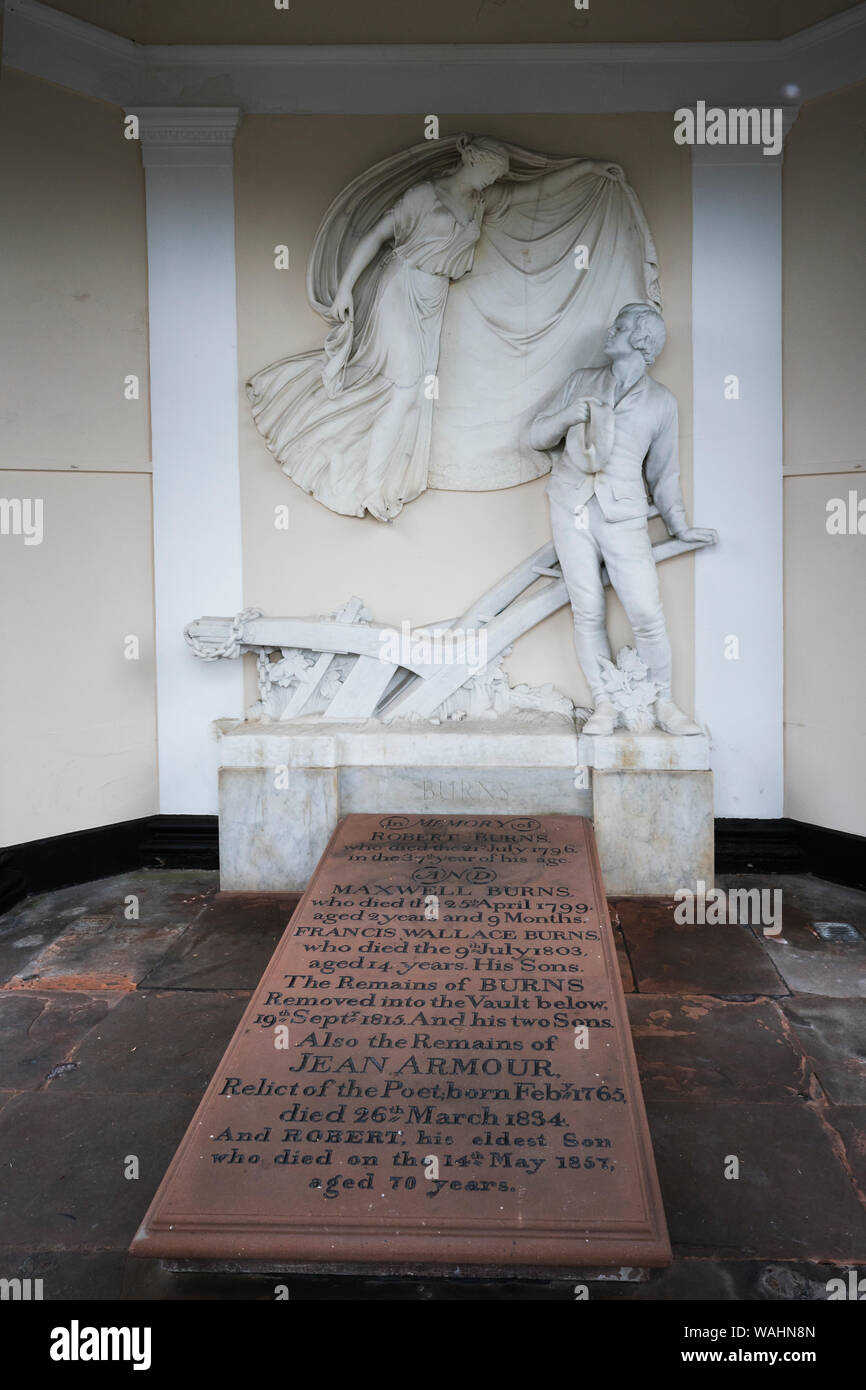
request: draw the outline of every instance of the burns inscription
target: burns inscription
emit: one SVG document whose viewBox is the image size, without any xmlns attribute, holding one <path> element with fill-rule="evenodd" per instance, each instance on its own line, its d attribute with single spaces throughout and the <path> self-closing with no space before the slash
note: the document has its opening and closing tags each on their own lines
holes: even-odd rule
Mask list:
<svg viewBox="0 0 866 1390">
<path fill-rule="evenodd" d="M 179 1260 L 215 1259 L 283 1269 L 307 1265 L 583 1267 L 607 1264 L 658 1265 L 670 1261 L 669 1246 L 591 825 L 579 816 L 366 815 L 342 820 L 257 990 L 133 1244 L 133 1253 Z"/>
</svg>

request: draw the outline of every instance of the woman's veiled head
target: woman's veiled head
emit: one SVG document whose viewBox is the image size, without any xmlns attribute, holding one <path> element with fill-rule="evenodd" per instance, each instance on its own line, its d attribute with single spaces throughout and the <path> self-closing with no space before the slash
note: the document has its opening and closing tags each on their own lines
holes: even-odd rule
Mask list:
<svg viewBox="0 0 866 1390">
<path fill-rule="evenodd" d="M 509 158 L 505 147 L 492 138 L 482 136 L 478 137 L 458 137 L 457 146 L 463 166 L 473 187 L 480 189 L 489 186 L 509 171 Z"/>
</svg>

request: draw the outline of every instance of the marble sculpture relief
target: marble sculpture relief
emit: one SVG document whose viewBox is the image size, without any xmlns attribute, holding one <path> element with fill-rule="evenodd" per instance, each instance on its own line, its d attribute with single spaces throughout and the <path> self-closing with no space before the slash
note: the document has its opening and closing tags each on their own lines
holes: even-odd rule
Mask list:
<svg viewBox="0 0 866 1390">
<path fill-rule="evenodd" d="M 246 387 L 257 427 L 288 477 L 336 513 L 390 520 L 428 487 L 472 491 L 512 486 L 547 473 L 551 461 L 528 440 L 526 426 L 562 375 L 561 360 L 591 360 L 602 327 L 628 299 L 659 300 L 655 251 L 643 213 L 619 166 L 589 159 L 549 157 L 484 137 L 459 137 L 416 145 L 368 170 L 340 194 L 323 218 L 310 256 L 307 285 L 310 302 L 328 326 L 323 349 L 285 358 L 253 374 Z"/>
<path fill-rule="evenodd" d="M 256 655 L 260 696 L 248 719 L 445 720 L 570 710 L 570 702 L 549 687 L 512 689 L 500 665 L 516 639 L 568 602 L 572 607 L 577 653 L 595 703 L 582 732 L 605 736 L 618 726 L 683 735 L 701 731 L 671 699 L 671 653 L 655 570 L 659 560 L 716 542 L 716 533 L 687 522 L 679 481 L 677 400 L 646 372 L 665 342 L 655 251 L 642 211 L 619 166 L 601 160 L 549 157 L 485 137 L 462 136 L 412 147 L 367 170 L 339 195 L 322 220 L 308 264 L 308 298 L 328 326 L 323 349 L 287 357 L 257 372 L 246 385 L 257 427 L 288 476 L 333 512 L 390 521 L 427 488 L 488 491 L 552 474 L 548 487 L 553 540 L 515 566 L 458 617 L 410 631 L 406 651 L 355 597 L 330 617 L 271 618 L 252 608 L 235 617 L 200 618 L 185 629 L 186 641 L 203 660 Z M 604 587 L 609 583 L 618 593 L 634 631 L 637 653 L 625 648 L 614 666 L 606 632 Z M 646 523 L 661 515 L 670 535 L 653 546 Z M 481 658 L 459 645 L 468 633 L 483 637 Z"/>
</svg>

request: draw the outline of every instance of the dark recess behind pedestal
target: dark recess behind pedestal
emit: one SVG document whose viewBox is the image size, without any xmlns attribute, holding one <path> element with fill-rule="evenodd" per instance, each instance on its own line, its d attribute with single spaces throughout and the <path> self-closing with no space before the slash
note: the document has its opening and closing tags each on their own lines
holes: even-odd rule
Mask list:
<svg viewBox="0 0 866 1390">
<path fill-rule="evenodd" d="M 10 846 L 0 850 L 0 914 L 27 896 L 143 868 L 192 869 L 219 869 L 218 819 L 217 815 L 157 815 Z M 722 818 L 715 821 L 716 874 L 773 873 L 807 873 L 847 886 L 866 890 L 866 838 L 785 818 L 771 820 Z"/>
</svg>

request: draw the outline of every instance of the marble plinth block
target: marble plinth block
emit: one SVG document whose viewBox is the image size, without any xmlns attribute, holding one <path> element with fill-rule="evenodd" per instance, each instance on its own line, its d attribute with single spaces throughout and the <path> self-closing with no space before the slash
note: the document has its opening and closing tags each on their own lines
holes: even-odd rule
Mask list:
<svg viewBox="0 0 866 1390">
<path fill-rule="evenodd" d="M 611 895 L 670 896 L 677 888 L 692 888 L 701 879 L 709 888 L 714 882 L 714 811 L 709 739 L 705 736 L 674 737 L 656 730 L 645 734 L 618 732 L 608 738 L 583 736 L 578 740 L 580 761 L 591 769 L 592 815 L 607 894 Z"/>
<path fill-rule="evenodd" d="M 415 814 L 573 814 L 593 819 L 607 891 L 613 895 L 668 895 L 701 879 L 709 886 L 713 883 L 713 797 L 708 738 L 618 732 L 608 738 L 581 736 L 568 715 L 546 713 L 437 724 L 414 722 L 386 727 L 374 720 L 341 724 L 319 718 L 282 723 L 219 722 L 220 871 L 222 891 L 303 891 L 341 817 L 352 813 Z"/>
<path fill-rule="evenodd" d="M 304 891 L 340 817 L 354 813 L 430 814 L 463 813 L 494 815 L 551 814 L 592 815 L 589 774 L 578 766 L 578 734 L 573 720 L 565 714 L 510 715 L 491 720 L 384 725 L 374 720 L 342 724 L 320 719 L 267 724 L 221 720 L 216 726 L 219 742 L 220 875 L 222 891 Z"/>
</svg>

